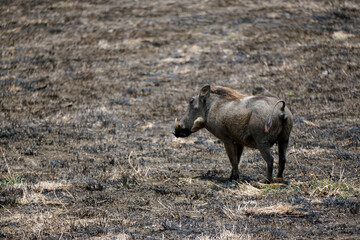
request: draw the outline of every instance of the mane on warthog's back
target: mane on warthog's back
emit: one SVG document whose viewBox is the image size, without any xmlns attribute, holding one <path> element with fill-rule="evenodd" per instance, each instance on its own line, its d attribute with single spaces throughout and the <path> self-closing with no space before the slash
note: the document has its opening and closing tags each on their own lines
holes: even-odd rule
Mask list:
<svg viewBox="0 0 360 240">
<path fill-rule="evenodd" d="M 241 94 L 235 90 L 227 87 L 217 86 L 212 86 L 211 85 L 210 90 L 211 93 L 219 95 L 220 97 L 225 99 L 228 100 L 237 100 L 246 97 L 246 95 Z"/>
</svg>

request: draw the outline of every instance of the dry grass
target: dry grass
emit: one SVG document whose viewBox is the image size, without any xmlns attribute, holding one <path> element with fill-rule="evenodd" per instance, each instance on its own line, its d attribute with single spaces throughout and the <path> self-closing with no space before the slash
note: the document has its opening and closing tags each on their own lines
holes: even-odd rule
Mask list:
<svg viewBox="0 0 360 240">
<path fill-rule="evenodd" d="M 307 214 L 306 212 L 302 211 L 296 210 L 292 205 L 279 203 L 279 204 L 274 205 L 265 207 L 256 207 L 249 209 L 245 210 L 243 214 L 250 215 L 268 215 L 272 216 L 277 215 L 298 215 L 302 216 Z"/>
<path fill-rule="evenodd" d="M 205 235 L 205 234 L 196 238 L 196 240 L 248 240 L 255 239 L 251 234 L 247 233 L 249 231 L 246 229 L 245 228 L 244 233 L 240 233 L 233 231 L 235 230 L 229 230 L 225 229 L 221 231 L 215 236 L 209 236 Z"/>
<path fill-rule="evenodd" d="M 241 196 L 252 197 L 257 198 L 255 197 L 260 197 L 263 195 L 263 191 L 259 188 L 258 189 L 258 185 L 262 185 L 260 184 L 256 183 L 257 187 L 254 186 L 249 183 L 245 182 L 246 183 L 239 183 L 233 186 L 235 187 L 231 188 L 228 188 L 224 191 L 225 193 L 230 195 L 231 196 Z"/>
<path fill-rule="evenodd" d="M 130 152 L 127 159 L 128 164 L 128 168 L 126 170 L 118 161 L 117 164 L 120 170 L 121 171 L 117 171 L 117 168 L 113 173 L 113 177 L 117 178 L 119 177 L 123 179 L 123 184 L 126 185 L 139 183 L 139 181 L 144 181 L 148 180 L 148 176 L 147 176 L 150 169 L 141 165 L 137 160 L 136 157 L 133 157 L 133 152 Z"/>
<path fill-rule="evenodd" d="M 244 219 L 249 216 L 254 215 L 267 215 L 271 216 L 280 215 L 292 215 L 303 216 L 307 214 L 306 212 L 298 210 L 293 206 L 289 204 L 285 203 L 278 203 L 274 205 L 268 206 L 258 206 L 257 207 L 258 203 L 254 201 L 248 201 L 250 202 L 246 202 L 236 205 L 238 206 L 232 207 L 228 206 L 224 206 L 223 209 L 224 214 L 231 219 L 237 219 L 239 218 Z"/>
<path fill-rule="evenodd" d="M 358 232 L 359 196 L 359 86 L 359 32 L 357 27 L 360 5 L 354 1 L 279 1 L 222 0 L 180 1 L 42 1 L 38 4 L 33 1 L 19 0 L 1 4 L 0 60 L 0 238 L 49 239 L 300 239 L 354 238 Z M 266 164 L 257 151 L 245 151 L 239 169 L 248 183 L 228 182 L 231 167 L 222 144 L 203 130 L 183 140 L 172 137 L 173 120 L 185 112 L 187 100 L 205 84 L 228 86 L 247 94 L 255 87 L 262 86 L 285 100 L 294 114 L 294 125 L 283 184 L 259 185 L 266 170 Z M 275 159 L 275 175 L 278 161 Z"/>
</svg>

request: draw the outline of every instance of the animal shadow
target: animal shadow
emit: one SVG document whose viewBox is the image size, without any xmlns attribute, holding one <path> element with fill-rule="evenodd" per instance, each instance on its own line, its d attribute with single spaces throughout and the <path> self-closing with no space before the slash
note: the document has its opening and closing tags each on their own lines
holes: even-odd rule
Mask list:
<svg viewBox="0 0 360 240">
<path fill-rule="evenodd" d="M 257 181 L 257 179 L 252 178 L 248 176 L 240 175 L 240 178 L 237 180 L 230 180 L 227 171 L 212 170 L 208 170 L 207 172 L 193 178 L 197 179 L 206 180 L 216 183 L 227 184 L 227 183 L 236 182 L 240 183 L 245 182 L 250 182 Z"/>
</svg>

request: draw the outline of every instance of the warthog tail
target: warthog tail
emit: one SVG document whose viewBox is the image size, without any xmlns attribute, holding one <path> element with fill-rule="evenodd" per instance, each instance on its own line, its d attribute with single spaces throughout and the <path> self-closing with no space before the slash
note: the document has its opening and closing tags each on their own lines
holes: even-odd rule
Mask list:
<svg viewBox="0 0 360 240">
<path fill-rule="evenodd" d="M 274 111 L 276 107 L 279 103 L 282 103 L 283 105 L 281 108 L 281 113 L 279 117 L 283 120 L 286 120 L 287 117 L 285 111 L 285 106 L 286 104 L 284 100 L 279 100 L 274 106 L 270 115 L 268 119 L 265 124 L 265 133 L 268 133 L 269 132 L 272 125 L 272 119 Z"/>
</svg>

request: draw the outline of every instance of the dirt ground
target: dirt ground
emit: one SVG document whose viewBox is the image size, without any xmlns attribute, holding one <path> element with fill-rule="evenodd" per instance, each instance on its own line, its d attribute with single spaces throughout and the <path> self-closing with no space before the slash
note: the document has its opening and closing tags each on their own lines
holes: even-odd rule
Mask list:
<svg viewBox="0 0 360 240">
<path fill-rule="evenodd" d="M 360 239 L 360 233 L 360 150 L 360 2 L 351 0 L 335 1 L 301 0 L 288 1 L 184 0 L 124 1 L 106 0 L 54 1 L 1 0 L 0 9 L 0 239 L 301 239 Z M 204 84 L 224 85 L 251 95 L 255 87 L 263 87 L 285 100 L 293 113 L 295 121 L 285 171 L 285 184 L 262 184 L 267 165 L 256 150 L 246 149 L 240 164 L 241 178 L 240 182 L 228 182 L 231 166 L 221 142 L 204 130 L 183 139 L 177 139 L 172 135 L 174 118 L 184 115 L 189 97 L 196 94 Z M 273 147 L 273 155 L 277 160 L 277 148 Z"/>
</svg>

